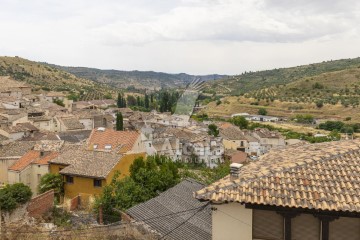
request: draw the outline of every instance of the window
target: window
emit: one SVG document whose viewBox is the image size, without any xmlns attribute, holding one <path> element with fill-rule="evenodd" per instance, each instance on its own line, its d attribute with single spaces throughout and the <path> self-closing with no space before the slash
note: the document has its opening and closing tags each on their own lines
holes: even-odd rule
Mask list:
<svg viewBox="0 0 360 240">
<path fill-rule="evenodd" d="M 111 150 L 112 146 L 113 145 L 107 144 L 105 146 L 105 150 Z"/>
<path fill-rule="evenodd" d="M 151 143 L 149 143 L 149 147 L 151 147 Z"/>
<path fill-rule="evenodd" d="M 93 146 L 93 149 L 97 149 L 98 147 L 97 143 L 96 145 L 95 143 Z"/>
<path fill-rule="evenodd" d="M 75 183 L 74 182 L 74 180 L 72 176 L 66 176 L 66 183 L 71 184 Z"/>
<path fill-rule="evenodd" d="M 94 187 L 102 187 L 102 180 L 100 179 L 94 179 Z"/>
</svg>

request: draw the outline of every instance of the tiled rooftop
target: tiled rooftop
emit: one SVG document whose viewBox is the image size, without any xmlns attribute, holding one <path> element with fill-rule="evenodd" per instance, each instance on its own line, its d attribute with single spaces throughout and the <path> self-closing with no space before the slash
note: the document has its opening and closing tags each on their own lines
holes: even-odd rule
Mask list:
<svg viewBox="0 0 360 240">
<path fill-rule="evenodd" d="M 191 179 L 186 179 L 175 186 L 162 193 L 158 196 L 148 201 L 135 206 L 129 209 L 127 213 L 137 221 L 142 221 L 149 218 L 157 218 L 157 221 L 143 221 L 154 230 L 163 236 L 166 235 L 166 239 L 181 240 L 186 239 L 209 240 L 211 239 L 212 219 L 210 205 L 206 206 L 206 202 L 200 202 L 192 197 L 192 192 L 201 189 L 203 185 Z M 179 212 L 186 212 L 182 214 L 174 214 Z M 170 216 L 163 217 L 163 216 L 168 215 Z"/>
<path fill-rule="evenodd" d="M 265 154 L 257 161 L 242 167 L 239 179 L 231 180 L 228 176 L 195 193 L 196 198 L 220 203 L 227 202 L 235 202 L 259 204 L 287 207 L 303 208 L 340 211 L 351 211 L 360 212 L 360 140 L 355 140 L 351 141 L 344 141 L 292 146 Z"/>
<path fill-rule="evenodd" d="M 68 130 L 79 130 L 84 129 L 84 125 L 80 123 L 78 119 L 74 117 L 70 117 L 68 118 L 60 118 L 61 121 L 67 129 Z"/>
<path fill-rule="evenodd" d="M 83 176 L 95 178 L 106 178 L 115 165 L 120 161 L 121 157 L 117 154 L 109 152 L 99 152 L 89 151 L 85 149 L 85 146 L 80 145 L 76 145 L 66 144 L 58 157 L 50 161 L 51 163 L 63 165 L 69 165 L 60 171 L 61 174 Z"/>
<path fill-rule="evenodd" d="M 224 139 L 233 140 L 246 140 L 246 139 L 243 133 L 238 127 L 232 126 L 228 126 L 228 127 L 220 129 L 220 136 L 224 138 Z"/>
<path fill-rule="evenodd" d="M 41 156 L 41 152 L 40 151 L 30 150 L 17 161 L 10 167 L 9 166 L 9 170 L 16 171 L 21 171 L 31 164 L 31 163 L 42 164 L 48 164 L 48 161 L 56 157 L 59 154 L 56 152 L 48 152 Z"/>
<path fill-rule="evenodd" d="M 15 141 L 17 142 L 12 142 L 3 146 L 0 146 L 0 158 L 9 158 L 13 157 L 18 158 L 22 156 L 31 149 L 33 148 L 36 143 L 37 142 L 31 141 Z"/>
<path fill-rule="evenodd" d="M 139 132 L 135 131 L 116 131 L 112 129 L 104 129 L 98 128 L 100 129 L 93 129 L 88 142 L 90 149 L 95 150 L 94 145 L 96 145 L 96 151 L 115 150 L 120 151 L 122 154 L 132 149 L 136 141 L 140 136 Z M 105 147 L 110 145 L 110 148 Z"/>
</svg>

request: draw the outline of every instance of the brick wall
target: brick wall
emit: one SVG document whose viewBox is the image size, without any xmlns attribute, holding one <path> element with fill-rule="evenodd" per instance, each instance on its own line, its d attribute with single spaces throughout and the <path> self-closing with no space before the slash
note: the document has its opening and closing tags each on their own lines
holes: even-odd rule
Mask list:
<svg viewBox="0 0 360 240">
<path fill-rule="evenodd" d="M 28 214 L 31 217 L 37 218 L 42 216 L 42 215 L 50 210 L 54 205 L 54 190 L 50 190 L 36 197 L 31 199 L 29 203 L 27 208 Z"/>
<path fill-rule="evenodd" d="M 78 209 L 80 202 L 80 196 L 78 196 L 74 197 L 74 198 L 70 200 L 70 211 L 74 211 L 74 210 Z"/>
</svg>

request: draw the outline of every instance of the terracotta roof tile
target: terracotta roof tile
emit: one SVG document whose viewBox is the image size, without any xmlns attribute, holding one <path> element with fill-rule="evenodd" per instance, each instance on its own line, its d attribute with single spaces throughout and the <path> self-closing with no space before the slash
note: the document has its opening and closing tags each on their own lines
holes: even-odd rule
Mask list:
<svg viewBox="0 0 360 240">
<path fill-rule="evenodd" d="M 232 179 L 228 176 L 213 184 L 195 193 L 196 198 L 216 202 L 230 202 L 234 201 L 247 203 L 317 209 L 323 210 L 346 211 L 351 211 L 360 212 L 360 205 L 359 201 L 360 191 L 360 140 L 353 140 L 315 144 L 300 146 L 292 146 L 265 154 L 257 161 L 242 167 L 239 179 Z"/>
<path fill-rule="evenodd" d="M 100 129 L 93 129 L 88 142 L 90 150 L 95 150 L 94 145 L 96 145 L 96 151 L 114 150 L 118 150 L 120 153 L 124 153 L 132 149 L 136 141 L 140 136 L 139 132 L 135 131 L 116 131 L 112 129 L 104 129 L 98 128 Z M 106 148 L 106 146 L 111 146 L 111 148 Z"/>
<path fill-rule="evenodd" d="M 10 167 L 9 166 L 9 170 L 16 171 L 21 171 L 31 164 L 31 163 L 42 164 L 47 164 L 49 160 L 50 160 L 56 157 L 58 153 L 54 152 L 47 153 L 46 152 L 44 156 L 41 156 L 41 152 L 40 151 L 30 150 L 17 161 Z"/>
</svg>

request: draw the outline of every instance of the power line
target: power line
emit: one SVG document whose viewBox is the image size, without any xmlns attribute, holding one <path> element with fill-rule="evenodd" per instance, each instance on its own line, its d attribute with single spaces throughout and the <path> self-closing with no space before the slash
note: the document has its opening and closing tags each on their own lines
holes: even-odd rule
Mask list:
<svg viewBox="0 0 360 240">
<path fill-rule="evenodd" d="M 176 227 L 172 230 L 170 231 L 166 234 L 161 237 L 160 240 L 165 239 L 166 235 L 167 236 L 183 225 L 187 222 L 199 212 L 207 207 L 210 203 L 209 201 L 207 204 L 206 204 L 192 215 L 183 222 Z"/>
<path fill-rule="evenodd" d="M 168 214 L 160 216 L 153 217 L 145 219 L 141 219 L 128 223 L 123 223 L 111 224 L 103 226 L 95 226 L 90 228 L 78 229 L 66 229 L 54 231 L 50 230 L 44 231 L 21 231 L 11 230 L 6 232 L 24 233 L 23 234 L 31 233 L 35 234 L 36 233 L 58 233 L 63 232 L 82 231 L 89 231 L 97 229 L 113 227 L 117 227 L 128 224 L 131 224 L 135 222 L 145 222 L 158 219 L 163 220 L 160 218 L 164 218 L 166 217 L 185 214 L 192 211 L 196 210 L 201 210 L 207 206 L 208 204 L 205 205 L 200 207 L 199 207 L 186 210 Z M 104 215 L 107 216 L 112 216 L 110 215 Z M 195 213 L 200 212 L 198 211 Z M 90 215 L 92 214 L 87 214 Z"/>
</svg>

